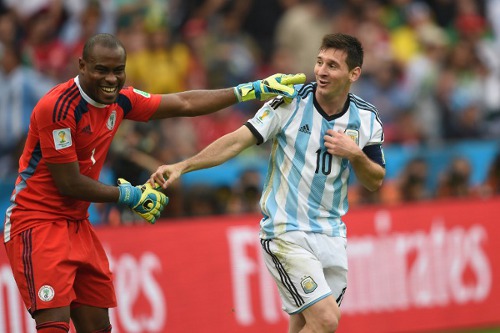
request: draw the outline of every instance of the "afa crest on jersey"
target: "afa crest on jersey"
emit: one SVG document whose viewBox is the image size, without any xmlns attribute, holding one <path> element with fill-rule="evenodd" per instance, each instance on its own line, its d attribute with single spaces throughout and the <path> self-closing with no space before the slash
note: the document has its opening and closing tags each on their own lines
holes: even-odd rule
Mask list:
<svg viewBox="0 0 500 333">
<path fill-rule="evenodd" d="M 346 129 L 345 132 L 345 134 L 349 136 L 358 146 L 359 144 L 359 132 L 358 130 L 350 129 Z"/>
</svg>

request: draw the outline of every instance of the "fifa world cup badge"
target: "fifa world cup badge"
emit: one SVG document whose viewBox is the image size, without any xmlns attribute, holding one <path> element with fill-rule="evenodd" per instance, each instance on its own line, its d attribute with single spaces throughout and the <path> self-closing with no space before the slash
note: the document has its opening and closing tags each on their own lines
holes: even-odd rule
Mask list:
<svg viewBox="0 0 500 333">
<path fill-rule="evenodd" d="M 71 146 L 72 144 L 71 130 L 68 128 L 62 128 L 64 129 L 59 129 L 53 130 L 53 136 L 55 149 L 58 150 L 66 148 Z"/>
</svg>

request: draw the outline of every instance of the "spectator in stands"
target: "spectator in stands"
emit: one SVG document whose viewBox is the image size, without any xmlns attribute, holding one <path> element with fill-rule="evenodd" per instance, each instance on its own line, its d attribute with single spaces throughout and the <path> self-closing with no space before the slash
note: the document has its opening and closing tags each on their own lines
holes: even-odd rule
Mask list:
<svg viewBox="0 0 500 333">
<path fill-rule="evenodd" d="M 17 164 L 24 141 L 25 136 L 28 131 L 30 117 L 32 109 L 40 98 L 51 88 L 55 85 L 55 82 L 48 77 L 21 63 L 21 51 L 18 45 L 14 44 L 3 45 L 0 57 L 0 179 L 8 179 L 14 180 L 17 168 Z"/>
<path fill-rule="evenodd" d="M 188 81 L 190 62 L 191 64 L 191 53 L 187 45 L 181 41 L 176 40 L 169 28 L 165 23 L 161 23 L 159 26 L 145 27 L 145 32 L 147 40 L 145 48 L 130 55 L 127 60 L 127 66 L 128 80 L 129 84 L 136 86 L 145 91 L 154 93 L 161 92 L 177 92 L 186 90 Z M 150 66 L 153 62 L 156 66 Z"/>
<path fill-rule="evenodd" d="M 226 213 L 259 213 L 261 212 L 259 204 L 261 194 L 261 190 L 263 183 L 260 171 L 256 169 L 251 168 L 242 171 L 238 181 L 231 190 L 232 195 L 229 199 Z"/>
<path fill-rule="evenodd" d="M 419 44 L 419 51 L 408 62 L 403 71 L 403 82 L 405 91 L 410 95 L 412 107 L 412 113 L 415 120 L 422 132 L 422 139 L 421 143 L 434 143 L 442 141 L 442 125 L 438 107 L 433 96 L 440 74 L 442 70 L 449 45 L 449 40 L 444 29 L 436 26 L 425 26 L 418 30 L 417 36 Z"/>
<path fill-rule="evenodd" d="M 5 10 L 0 9 L 0 50 L 3 45 L 12 45 L 17 44 L 21 42 L 22 31 L 22 27 L 14 11 L 5 9 Z"/>
<path fill-rule="evenodd" d="M 453 158 L 449 166 L 443 173 L 438 181 L 436 193 L 436 198 L 440 199 L 445 198 L 462 198 L 471 196 L 475 194 L 475 190 L 471 187 L 470 180 L 472 170 L 471 169 L 471 165 L 468 159 L 464 157 L 457 157 Z"/>
<path fill-rule="evenodd" d="M 318 47 L 317 41 L 321 39 L 323 35 L 331 31 L 332 22 L 330 19 L 330 15 L 319 0 L 299 0 L 296 5 L 290 6 L 277 22 L 275 37 L 275 46 L 285 50 L 294 57 L 293 63 L 294 65 L 293 71 L 305 72 L 309 80 L 313 80 L 314 76 L 310 62 L 316 55 Z"/>
<path fill-rule="evenodd" d="M 497 154 L 493 162 L 490 166 L 485 182 L 480 186 L 480 194 L 487 197 L 489 196 L 500 195 L 500 153 Z"/>
<path fill-rule="evenodd" d="M 410 59 L 417 55 L 420 50 L 419 36 L 420 30 L 437 26 L 432 17 L 432 13 L 428 5 L 421 1 L 411 1 L 405 0 L 403 1 L 392 1 L 393 5 L 399 10 L 402 19 L 396 27 L 390 29 L 390 39 L 392 51 L 391 54 L 399 65 L 406 65 Z"/>
<path fill-rule="evenodd" d="M 435 96 L 441 120 L 443 136 L 444 140 L 469 139 L 476 139 L 481 137 L 482 133 L 481 127 L 482 125 L 481 103 L 482 75 L 482 65 L 474 46 L 470 41 L 461 40 L 451 48 L 445 62 L 446 66 L 441 73 L 436 88 Z"/>
<path fill-rule="evenodd" d="M 353 86 L 352 92 L 361 97 L 371 101 L 380 111 L 380 118 L 384 124 L 385 138 L 385 142 L 391 143 L 394 139 L 397 128 L 397 119 L 399 115 L 411 107 L 408 91 L 404 90 L 401 81 L 401 69 L 393 59 L 383 59 L 377 66 L 371 76 L 363 77 L 357 82 Z"/>
<path fill-rule="evenodd" d="M 59 1 L 53 1 L 54 5 L 44 7 L 30 16 L 26 24 L 26 37 L 23 44 L 23 57 L 33 68 L 51 77 L 57 81 L 61 81 L 69 79 L 66 75 L 66 67 L 69 60 L 69 56 L 67 48 L 57 33 L 62 26 L 63 20 L 62 8 L 55 5 Z"/>
<path fill-rule="evenodd" d="M 406 202 L 410 202 L 426 200 L 431 198 L 431 195 L 428 189 L 428 166 L 426 161 L 424 158 L 416 157 L 408 162 L 399 177 L 398 186 L 398 192 L 400 197 L 400 201 Z"/>
</svg>

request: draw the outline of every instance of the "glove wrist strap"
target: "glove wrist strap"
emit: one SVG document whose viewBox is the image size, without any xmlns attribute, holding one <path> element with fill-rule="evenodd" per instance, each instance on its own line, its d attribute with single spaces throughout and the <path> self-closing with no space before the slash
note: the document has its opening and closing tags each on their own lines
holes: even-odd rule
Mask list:
<svg viewBox="0 0 500 333">
<path fill-rule="evenodd" d="M 134 194 L 135 187 L 131 186 L 118 186 L 119 192 L 119 198 L 117 202 L 119 204 L 125 205 L 130 207 L 134 205 L 135 192 Z"/>
<path fill-rule="evenodd" d="M 240 84 L 234 88 L 234 92 L 239 102 L 243 102 L 251 100 L 253 100 L 259 97 L 257 90 L 255 88 L 255 83 L 260 81 L 254 81 L 256 82 L 251 82 Z"/>
<path fill-rule="evenodd" d="M 238 102 L 242 102 L 242 98 L 239 88 L 239 86 L 235 87 L 234 88 L 234 93 L 238 100 Z"/>
</svg>

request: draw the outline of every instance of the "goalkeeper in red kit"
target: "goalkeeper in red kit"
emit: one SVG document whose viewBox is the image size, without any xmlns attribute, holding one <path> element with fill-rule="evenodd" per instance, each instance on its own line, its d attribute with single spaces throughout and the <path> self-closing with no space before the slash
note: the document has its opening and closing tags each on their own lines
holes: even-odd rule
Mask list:
<svg viewBox="0 0 500 333">
<path fill-rule="evenodd" d="M 127 119 L 144 122 L 155 119 L 204 115 L 222 109 L 235 103 L 255 99 L 264 100 L 281 95 L 289 99 L 297 95 L 293 84 L 305 82 L 304 74 L 291 75 L 277 74 L 263 80 L 241 84 L 236 87 L 216 90 L 197 90 L 168 94 L 149 94 L 131 87 L 123 88 L 125 80 L 126 49 L 114 35 L 98 34 L 90 38 L 84 46 L 77 77 L 55 87 L 42 98 L 32 112 L 28 135 L 19 165 L 19 173 L 4 222 L 4 242 L 14 277 L 26 306 L 36 323 L 37 333 L 60 333 L 69 331 L 70 319 L 78 332 L 111 332 L 108 309 L 117 305 L 108 258 L 89 221 L 88 208 L 91 202 L 115 202 L 127 206 L 150 223 L 154 224 L 169 199 L 149 184 L 134 186 L 122 178 L 118 180 L 118 186 L 106 185 L 97 181 L 111 143 L 122 120 Z"/>
</svg>

